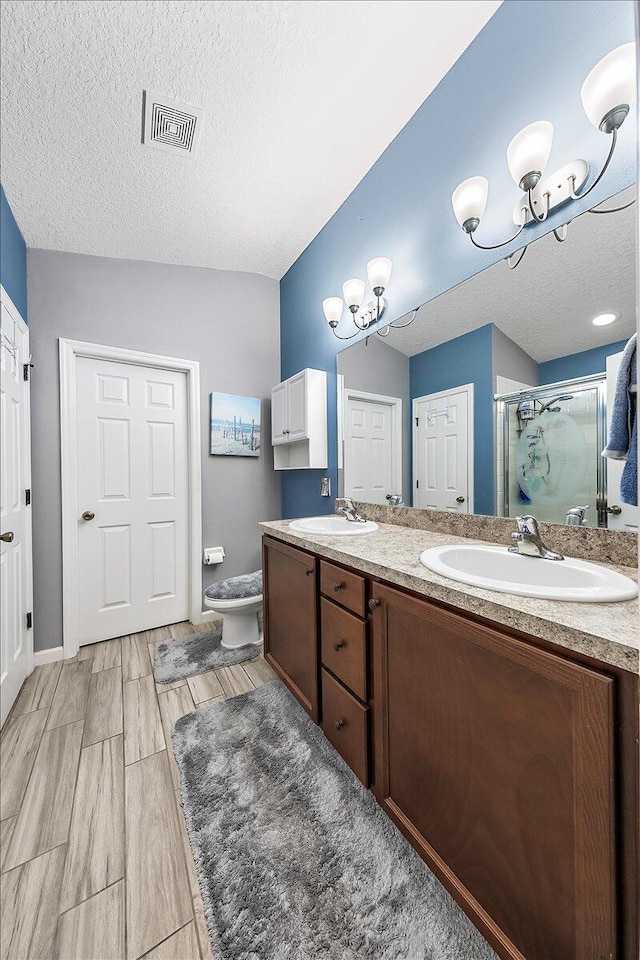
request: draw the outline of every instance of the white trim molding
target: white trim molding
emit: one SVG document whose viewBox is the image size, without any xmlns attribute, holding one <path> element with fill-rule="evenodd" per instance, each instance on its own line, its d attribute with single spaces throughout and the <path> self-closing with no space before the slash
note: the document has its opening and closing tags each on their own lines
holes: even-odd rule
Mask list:
<svg viewBox="0 0 640 960">
<path fill-rule="evenodd" d="M 202 545 L 201 462 L 200 418 L 200 377 L 199 362 L 98 344 L 59 338 L 61 445 L 63 591 L 63 634 L 64 658 L 73 657 L 79 650 L 78 623 L 78 582 L 76 536 L 77 447 L 76 426 L 76 372 L 78 358 L 102 359 L 183 373 L 187 375 L 188 466 L 190 565 L 190 620 L 195 624 L 202 623 L 201 570 Z"/>
<path fill-rule="evenodd" d="M 40 651 L 36 651 L 34 655 L 34 666 L 40 666 L 44 664 L 52 663 L 64 659 L 64 646 L 57 646 Z"/>
</svg>

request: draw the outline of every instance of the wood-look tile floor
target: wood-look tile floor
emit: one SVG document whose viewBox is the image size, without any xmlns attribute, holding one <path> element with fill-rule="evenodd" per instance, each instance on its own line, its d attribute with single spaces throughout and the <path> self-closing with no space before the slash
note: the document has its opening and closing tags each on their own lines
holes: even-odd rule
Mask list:
<svg viewBox="0 0 640 960">
<path fill-rule="evenodd" d="M 180 804 L 179 780 L 171 743 L 170 728 L 180 716 L 251 689 L 276 677 L 263 658 L 170 684 L 156 684 L 151 673 L 156 643 L 197 631 L 190 623 L 184 623 L 83 647 L 74 660 L 39 666 L 26 681 L 2 731 L 0 785 L 0 957 L 10 960 L 212 960 L 202 901 Z"/>
</svg>

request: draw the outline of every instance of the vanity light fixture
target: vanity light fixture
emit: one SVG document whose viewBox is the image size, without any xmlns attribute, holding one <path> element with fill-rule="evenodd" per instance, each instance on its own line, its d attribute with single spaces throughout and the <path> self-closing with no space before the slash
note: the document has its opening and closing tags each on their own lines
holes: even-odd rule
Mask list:
<svg viewBox="0 0 640 960">
<path fill-rule="evenodd" d="M 486 250 L 494 250 L 511 243 L 529 223 L 545 221 L 551 209 L 570 201 L 586 197 L 599 183 L 611 162 L 617 141 L 618 132 L 636 98 L 635 42 L 630 42 L 615 49 L 598 62 L 588 75 L 581 88 L 581 99 L 587 118 L 598 129 L 612 138 L 609 153 L 600 171 L 588 188 L 580 192 L 589 175 L 589 164 L 581 159 L 572 161 L 548 177 L 542 179 L 551 153 L 553 139 L 553 125 L 545 120 L 534 122 L 523 128 L 511 141 L 507 149 L 507 161 L 511 175 L 523 193 L 514 211 L 513 218 L 518 230 L 506 240 L 492 245 L 481 245 L 474 236 L 485 210 L 489 186 L 486 178 L 479 176 L 470 177 L 457 186 L 452 195 L 453 210 L 459 224 L 476 247 Z M 566 224 L 553 230 L 556 240 L 563 242 L 567 235 Z M 615 213 L 631 205 L 635 200 L 623 206 L 606 210 L 590 209 L 591 213 Z M 513 255 L 506 259 L 512 269 L 520 263 L 526 250 L 525 246 L 516 262 Z"/>
<path fill-rule="evenodd" d="M 592 319 L 592 324 L 596 326 L 605 326 L 613 323 L 619 319 L 619 315 L 615 313 L 607 312 L 608 313 L 603 313 L 596 316 Z"/>
<path fill-rule="evenodd" d="M 367 275 L 374 298 L 363 306 L 366 287 L 365 282 L 357 278 L 348 279 L 343 285 L 343 299 L 339 297 L 328 297 L 323 302 L 323 310 L 327 321 L 335 337 L 341 340 L 349 340 L 379 321 L 384 314 L 387 305 L 382 295 L 388 286 L 392 269 L 392 261 L 384 257 L 371 259 L 367 265 Z M 356 329 L 354 333 L 343 337 L 335 331 L 341 319 L 345 302 L 351 314 Z"/>
</svg>

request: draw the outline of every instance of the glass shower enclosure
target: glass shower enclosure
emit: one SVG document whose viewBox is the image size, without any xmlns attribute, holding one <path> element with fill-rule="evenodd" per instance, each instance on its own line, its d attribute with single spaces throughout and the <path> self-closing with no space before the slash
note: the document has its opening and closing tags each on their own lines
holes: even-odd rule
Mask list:
<svg viewBox="0 0 640 960">
<path fill-rule="evenodd" d="M 585 519 L 588 526 L 607 527 L 606 463 L 601 453 L 606 444 L 606 378 L 602 374 L 521 390 L 516 393 L 497 395 L 497 447 L 498 457 L 497 514 L 508 518 L 530 512 L 541 522 L 565 523 L 568 509 L 586 506 Z"/>
</svg>

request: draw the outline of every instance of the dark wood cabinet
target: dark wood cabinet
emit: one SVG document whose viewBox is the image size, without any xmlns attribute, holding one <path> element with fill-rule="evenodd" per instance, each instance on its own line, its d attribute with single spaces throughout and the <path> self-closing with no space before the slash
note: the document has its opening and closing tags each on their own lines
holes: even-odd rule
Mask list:
<svg viewBox="0 0 640 960">
<path fill-rule="evenodd" d="M 264 650 L 266 659 L 315 721 L 319 720 L 319 670 L 317 560 L 313 555 L 270 538 L 263 538 L 264 619 Z"/>
<path fill-rule="evenodd" d="M 503 960 L 638 960 L 638 679 L 622 669 L 602 666 L 586 657 L 452 609 L 266 536 L 263 547 L 265 588 L 265 657 L 317 723 L 321 715 L 325 735 L 447 888 Z"/>
<path fill-rule="evenodd" d="M 375 667 L 376 793 L 381 804 L 502 956 L 532 960 L 601 960 L 618 956 L 616 928 L 616 869 L 614 835 L 614 679 L 600 673 L 394 589 L 376 583 L 372 598 L 380 602 L 372 618 Z"/>
</svg>

